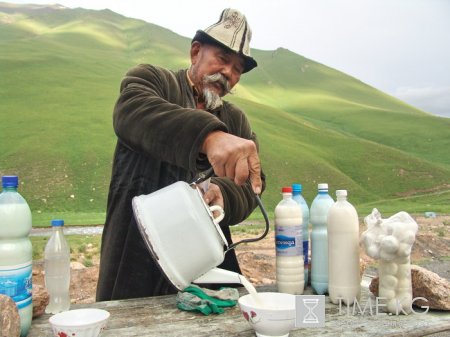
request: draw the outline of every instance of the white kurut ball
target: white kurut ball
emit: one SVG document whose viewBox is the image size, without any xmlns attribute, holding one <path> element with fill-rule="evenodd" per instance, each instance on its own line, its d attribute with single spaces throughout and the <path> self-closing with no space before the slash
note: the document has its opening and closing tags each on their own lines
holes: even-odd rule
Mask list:
<svg viewBox="0 0 450 337">
<path fill-rule="evenodd" d="M 380 286 L 387 289 L 395 290 L 396 286 L 397 288 L 398 281 L 396 277 L 392 275 L 382 275 L 384 276 L 380 277 Z"/>
<path fill-rule="evenodd" d="M 386 262 L 384 263 L 380 263 L 380 267 L 382 271 L 383 274 L 389 275 L 393 275 L 397 274 L 398 268 L 397 264 L 393 262 Z"/>
<path fill-rule="evenodd" d="M 377 245 L 373 244 L 366 247 L 366 254 L 375 259 L 379 259 L 380 257 L 380 251 Z"/>
<path fill-rule="evenodd" d="M 380 247 L 381 250 L 387 252 L 385 253 L 394 254 L 397 252 L 399 245 L 397 238 L 391 235 L 387 235 L 389 236 L 386 236 L 381 240 Z"/>
<path fill-rule="evenodd" d="M 399 246 L 397 253 L 398 256 L 405 257 L 410 256 L 411 252 L 411 248 L 412 248 L 410 244 L 404 243 L 400 243 Z"/>
</svg>

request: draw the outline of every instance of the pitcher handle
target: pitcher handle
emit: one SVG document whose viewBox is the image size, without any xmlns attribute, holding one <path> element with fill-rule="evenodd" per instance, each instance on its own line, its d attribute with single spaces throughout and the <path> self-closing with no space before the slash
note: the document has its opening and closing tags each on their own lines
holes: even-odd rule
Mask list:
<svg viewBox="0 0 450 337">
<path fill-rule="evenodd" d="M 264 233 L 260 236 L 256 238 L 246 239 L 239 241 L 236 243 L 231 244 L 225 252 L 225 253 L 232 249 L 233 249 L 238 245 L 245 242 L 253 242 L 258 241 L 262 239 L 268 234 L 270 227 L 270 225 L 268 217 L 264 207 L 259 196 L 255 193 L 255 198 L 258 205 L 261 210 L 262 213 L 266 223 L 266 227 Z"/>
<path fill-rule="evenodd" d="M 209 207 L 209 209 L 213 215 L 214 210 L 219 212 L 219 216 L 213 218 L 214 223 L 218 225 L 221 220 L 223 220 L 225 213 L 222 207 L 218 205 L 213 205 Z"/>
</svg>

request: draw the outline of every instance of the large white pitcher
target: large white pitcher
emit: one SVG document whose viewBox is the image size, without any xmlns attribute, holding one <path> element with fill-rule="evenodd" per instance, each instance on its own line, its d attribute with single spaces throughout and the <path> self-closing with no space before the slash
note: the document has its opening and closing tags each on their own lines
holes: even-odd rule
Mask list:
<svg viewBox="0 0 450 337">
<path fill-rule="evenodd" d="M 179 181 L 150 194 L 134 197 L 132 201 L 134 215 L 143 238 L 150 252 L 167 278 L 177 289 L 182 290 L 192 283 L 241 283 L 240 274 L 215 267 L 222 263 L 226 252 L 242 242 L 256 241 L 265 237 L 269 229 L 269 223 L 259 197 L 255 197 L 262 210 L 266 220 L 266 230 L 261 237 L 241 241 L 232 245 L 229 245 L 219 225 L 224 216 L 224 210 L 219 206 L 208 206 L 203 200 L 201 191 L 197 185 Z M 214 219 L 213 212 L 218 211 L 220 215 Z"/>
</svg>

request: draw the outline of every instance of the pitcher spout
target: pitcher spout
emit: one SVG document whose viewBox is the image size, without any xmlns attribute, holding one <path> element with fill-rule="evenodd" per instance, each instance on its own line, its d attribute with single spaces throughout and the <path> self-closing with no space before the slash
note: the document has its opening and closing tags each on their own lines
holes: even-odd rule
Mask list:
<svg viewBox="0 0 450 337">
<path fill-rule="evenodd" d="M 193 281 L 193 283 L 215 283 L 236 284 L 242 284 L 240 277 L 240 274 L 230 271 L 219 268 L 213 268 L 198 278 Z"/>
</svg>

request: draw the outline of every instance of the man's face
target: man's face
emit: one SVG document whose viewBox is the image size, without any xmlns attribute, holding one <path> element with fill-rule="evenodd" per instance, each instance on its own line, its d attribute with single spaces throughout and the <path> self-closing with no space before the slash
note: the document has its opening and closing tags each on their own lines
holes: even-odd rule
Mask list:
<svg viewBox="0 0 450 337">
<path fill-rule="evenodd" d="M 218 96 L 212 99 L 218 100 L 225 95 L 237 84 L 244 69 L 244 61 L 242 57 L 217 46 L 206 44 L 201 44 L 198 42 L 193 42 L 191 49 L 191 63 L 192 63 L 190 75 L 193 82 L 199 93 L 208 99 L 208 96 Z"/>
</svg>

